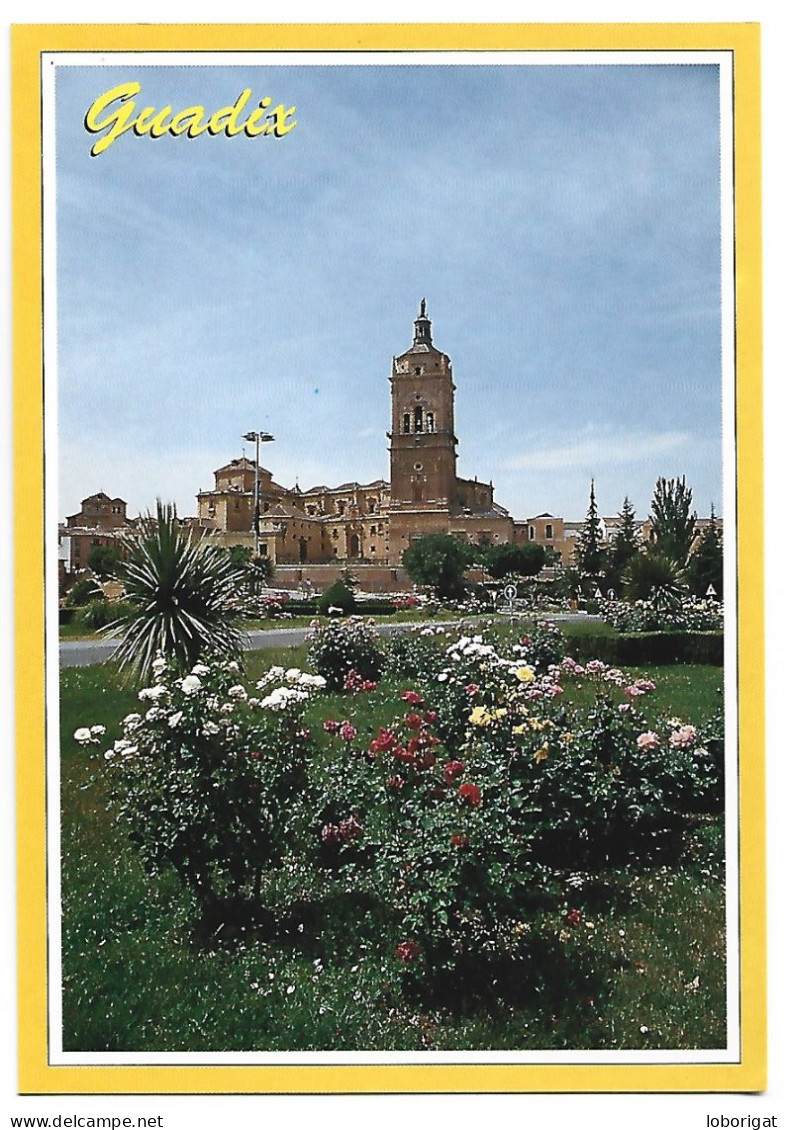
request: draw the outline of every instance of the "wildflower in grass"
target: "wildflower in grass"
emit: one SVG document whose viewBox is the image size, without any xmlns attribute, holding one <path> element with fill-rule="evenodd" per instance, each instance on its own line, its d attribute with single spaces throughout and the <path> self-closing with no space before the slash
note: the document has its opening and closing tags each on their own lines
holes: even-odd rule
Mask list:
<svg viewBox="0 0 787 1130">
<path fill-rule="evenodd" d="M 697 732 L 695 727 L 691 725 L 683 725 L 670 736 L 669 743 L 673 749 L 680 749 L 687 748 L 693 744 L 697 737 Z"/>
<path fill-rule="evenodd" d="M 479 806 L 481 799 L 481 790 L 476 784 L 468 782 L 460 785 L 458 790 L 460 798 L 473 807 Z"/>
<path fill-rule="evenodd" d="M 444 767 L 443 772 L 444 778 L 447 784 L 451 784 L 461 776 L 464 771 L 464 765 L 461 761 L 455 760 L 450 760 Z"/>
<path fill-rule="evenodd" d="M 566 913 L 564 920 L 566 924 L 573 927 L 579 924 L 583 918 L 580 910 L 573 908 Z"/>
<path fill-rule="evenodd" d="M 407 964 L 416 960 L 420 953 L 420 948 L 417 943 L 411 940 L 407 940 L 399 943 L 396 948 L 396 955 L 403 963 Z"/>
<path fill-rule="evenodd" d="M 660 740 L 657 734 L 651 731 L 640 733 L 637 739 L 637 746 L 642 750 L 652 750 L 660 746 Z"/>
</svg>

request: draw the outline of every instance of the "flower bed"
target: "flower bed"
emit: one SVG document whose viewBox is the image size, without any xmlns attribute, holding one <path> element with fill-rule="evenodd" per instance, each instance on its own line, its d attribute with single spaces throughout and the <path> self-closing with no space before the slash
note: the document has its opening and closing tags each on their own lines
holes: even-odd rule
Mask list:
<svg viewBox="0 0 787 1130">
<path fill-rule="evenodd" d="M 199 663 L 184 676 L 157 659 L 154 683 L 139 692 L 139 708 L 125 715 L 120 736 L 109 748 L 99 726 L 80 726 L 75 739 L 96 752 L 97 778 L 107 789 L 116 826 L 127 832 L 147 870 L 162 876 L 174 871 L 196 908 L 192 931 L 268 931 L 282 953 L 293 945 L 332 946 L 379 963 L 380 976 L 399 1000 L 469 1012 L 480 1002 L 507 1002 L 540 977 L 565 986 L 595 983 L 607 975 L 596 934 L 585 923 L 602 921 L 598 892 L 611 868 L 637 875 L 677 864 L 702 829 L 719 823 L 723 799 L 721 719 L 654 715 L 648 707 L 656 682 L 595 659 L 584 664 L 564 655 L 560 635 L 544 624 L 509 645 L 481 636 L 425 628 L 387 642 L 387 656 L 367 624 L 349 620 L 321 629 L 316 661 L 328 664 L 323 675 L 275 665 L 248 689 L 233 663 Z M 367 651 L 376 663 L 374 679 L 357 665 Z M 334 673 L 335 694 L 328 694 L 328 670 Z"/>
</svg>

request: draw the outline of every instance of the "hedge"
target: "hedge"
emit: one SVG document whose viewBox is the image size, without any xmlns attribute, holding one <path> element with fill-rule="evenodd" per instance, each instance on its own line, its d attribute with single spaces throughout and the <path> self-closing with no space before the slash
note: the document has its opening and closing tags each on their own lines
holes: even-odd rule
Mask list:
<svg viewBox="0 0 787 1130">
<path fill-rule="evenodd" d="M 645 633 L 622 633 L 618 635 L 607 635 L 592 633 L 567 638 L 568 651 L 574 658 L 583 659 L 598 658 L 610 663 L 626 666 L 683 664 L 703 664 L 717 666 L 723 666 L 724 641 L 723 632 L 649 632 Z"/>
</svg>

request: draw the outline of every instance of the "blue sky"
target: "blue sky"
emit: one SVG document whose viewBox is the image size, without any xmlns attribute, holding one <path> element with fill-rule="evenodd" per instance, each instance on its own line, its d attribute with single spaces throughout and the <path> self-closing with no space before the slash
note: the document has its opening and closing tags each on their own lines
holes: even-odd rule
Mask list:
<svg viewBox="0 0 787 1130">
<path fill-rule="evenodd" d="M 195 493 L 212 485 L 212 471 L 243 451 L 242 432 L 263 427 L 276 435 L 262 460 L 285 486 L 387 478 L 390 356 L 409 347 L 420 298 L 427 297 L 436 345 L 453 359 L 460 474 L 494 480 L 497 499 L 519 518 L 546 510 L 572 518 L 584 517 L 591 475 L 603 513 L 616 513 L 626 493 L 644 518 L 657 475 L 687 475 L 700 514 L 721 506 L 718 72 L 712 65 L 625 66 L 62 67 L 57 72 L 59 431 L 61 516 L 76 511 L 81 498 L 100 489 L 127 499 L 131 514 L 152 506 L 157 496 L 176 501 L 181 514 L 195 513 Z M 298 126 L 282 139 L 122 137 L 96 159 L 82 119 L 96 95 L 126 80 L 141 82 L 140 106 L 230 105 L 244 87 L 297 108 Z"/>
</svg>

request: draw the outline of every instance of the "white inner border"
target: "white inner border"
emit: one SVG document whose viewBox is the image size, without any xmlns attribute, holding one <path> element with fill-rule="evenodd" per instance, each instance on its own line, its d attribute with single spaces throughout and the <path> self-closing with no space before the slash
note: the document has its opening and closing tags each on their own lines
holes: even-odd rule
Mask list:
<svg viewBox="0 0 787 1130">
<path fill-rule="evenodd" d="M 731 51 L 585 51 L 347 52 L 60 52 L 41 55 L 42 121 L 44 327 L 45 555 L 47 796 L 48 1043 L 50 1064 L 68 1066 L 266 1065 L 505 1064 L 647 1065 L 736 1063 L 740 1058 L 739 837 L 737 588 L 729 579 L 737 577 L 733 141 L 733 59 Z M 725 571 L 726 578 L 724 678 L 726 723 L 727 987 L 727 1048 L 687 1051 L 629 1051 L 329 1052 L 156 1053 L 64 1052 L 62 1047 L 60 833 L 59 654 L 57 534 L 58 525 L 57 216 L 55 85 L 57 67 L 174 66 L 270 67 L 285 66 L 410 66 L 425 65 L 499 66 L 656 65 L 718 65 L 720 116 L 723 475 Z"/>
</svg>

